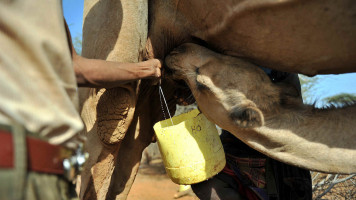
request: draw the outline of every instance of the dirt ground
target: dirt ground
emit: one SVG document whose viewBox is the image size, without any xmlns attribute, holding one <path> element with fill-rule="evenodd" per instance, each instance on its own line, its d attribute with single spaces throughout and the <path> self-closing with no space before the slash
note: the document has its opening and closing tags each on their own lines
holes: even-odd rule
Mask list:
<svg viewBox="0 0 356 200">
<path fill-rule="evenodd" d="M 166 174 L 162 163 L 158 163 L 154 164 L 146 165 L 141 166 L 138 173 L 127 200 L 170 200 L 175 199 L 174 195 L 178 193 L 179 185 L 172 182 Z M 186 195 L 177 199 L 181 200 L 199 200 L 191 191 L 190 194 Z"/>
<path fill-rule="evenodd" d="M 171 200 L 175 199 L 174 195 L 178 194 L 179 185 L 172 182 L 166 174 L 162 162 L 152 164 L 148 165 L 142 165 L 140 168 L 135 181 L 133 185 L 130 193 L 127 200 Z M 356 199 L 356 190 L 355 183 L 356 177 L 351 180 L 352 181 L 336 185 L 331 191 L 331 192 L 324 196 L 323 199 L 343 199 L 347 200 Z M 183 196 L 177 199 L 179 200 L 198 200 L 198 199 L 191 190 L 189 193 Z M 313 200 L 321 191 L 315 191 Z M 325 190 L 325 188 L 322 189 Z"/>
</svg>

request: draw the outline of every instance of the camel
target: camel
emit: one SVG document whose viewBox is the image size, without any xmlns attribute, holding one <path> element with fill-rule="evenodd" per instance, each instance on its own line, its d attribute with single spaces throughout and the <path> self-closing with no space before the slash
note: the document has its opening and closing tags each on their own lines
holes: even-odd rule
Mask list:
<svg viewBox="0 0 356 200">
<path fill-rule="evenodd" d="M 189 86 L 198 104 L 200 110 L 206 115 L 208 119 L 227 130 L 253 148 L 268 156 L 286 163 L 311 170 L 332 173 L 356 173 L 356 132 L 353 127 L 356 122 L 356 103 L 351 103 L 341 108 L 329 107 L 318 109 L 311 105 L 305 105 L 300 99 L 300 93 L 293 85 L 285 83 L 273 83 L 268 76 L 261 68 L 243 59 L 220 54 L 198 45 L 189 43 L 180 46 L 173 51 L 165 59 L 167 66 L 174 71 L 174 78 L 183 79 Z"/>
<path fill-rule="evenodd" d="M 315 0 L 311 1 L 289 0 L 280 1 L 274 0 L 229 1 L 197 0 L 186 1 L 172 0 L 123 0 L 119 1 L 99 0 L 85 0 L 84 5 L 83 42 L 82 53 L 83 57 L 122 62 L 135 62 L 153 58 L 163 59 L 175 47 L 188 42 L 203 44 L 224 54 L 241 57 L 260 65 L 278 70 L 313 75 L 320 73 L 342 73 L 355 71 L 356 55 L 356 24 L 353 16 L 356 12 L 356 6 L 353 0 Z M 143 80 L 117 88 L 109 89 L 80 89 L 81 115 L 86 126 L 83 134 L 87 137 L 86 148 L 90 155 L 81 175 L 80 199 L 125 199 L 135 178 L 143 149 L 154 140 L 153 124 L 164 118 L 159 101 L 158 89 L 147 80 Z M 169 80 L 162 80 L 162 86 L 172 113 L 174 113 L 176 101 L 175 96 L 177 85 Z"/>
</svg>

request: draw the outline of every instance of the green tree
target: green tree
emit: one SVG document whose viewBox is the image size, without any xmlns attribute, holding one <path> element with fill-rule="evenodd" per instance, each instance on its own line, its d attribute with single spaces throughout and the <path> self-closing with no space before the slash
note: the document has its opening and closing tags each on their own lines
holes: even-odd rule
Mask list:
<svg viewBox="0 0 356 200">
<path fill-rule="evenodd" d="M 73 41 L 73 45 L 78 55 L 81 55 L 82 51 L 82 38 L 80 34 L 78 34 L 73 38 L 72 43 Z"/>
<path fill-rule="evenodd" d="M 341 93 L 340 94 L 324 98 L 323 101 L 327 104 L 331 104 L 337 106 L 342 106 L 349 103 L 354 102 L 356 102 L 356 96 L 355 94 Z"/>
<path fill-rule="evenodd" d="M 71 33 L 72 37 L 72 41 L 74 48 L 79 56 L 80 54 L 81 56 L 82 50 L 82 34 L 80 33 L 76 33 L 76 36 L 73 37 L 73 36 Z M 71 32 L 72 32 L 71 28 L 74 24 L 72 23 L 68 25 L 69 28 Z"/>
</svg>

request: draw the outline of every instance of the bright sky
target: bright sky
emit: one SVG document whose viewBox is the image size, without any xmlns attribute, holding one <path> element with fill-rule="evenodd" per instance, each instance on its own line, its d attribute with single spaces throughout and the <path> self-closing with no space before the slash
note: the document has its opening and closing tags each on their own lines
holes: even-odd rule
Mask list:
<svg viewBox="0 0 356 200">
<path fill-rule="evenodd" d="M 65 18 L 70 29 L 72 38 L 76 37 L 74 36 L 78 36 L 82 37 L 82 33 L 83 15 L 83 10 L 84 0 L 62 0 L 63 4 L 63 10 Z"/>
<path fill-rule="evenodd" d="M 341 93 L 349 93 L 356 94 L 356 73 L 348 73 L 350 74 L 334 75 L 319 75 L 320 79 L 319 83 L 315 86 L 316 90 L 315 91 L 315 100 L 320 100 L 326 97 L 334 95 Z M 82 33 L 83 11 L 83 0 L 63 0 L 63 5 L 64 15 L 70 28 L 72 37 L 80 36 L 81 38 Z"/>
</svg>

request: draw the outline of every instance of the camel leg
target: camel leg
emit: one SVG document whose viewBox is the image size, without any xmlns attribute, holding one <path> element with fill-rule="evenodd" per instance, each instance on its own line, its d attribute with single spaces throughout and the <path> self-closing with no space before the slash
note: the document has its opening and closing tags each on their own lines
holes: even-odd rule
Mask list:
<svg viewBox="0 0 356 200">
<path fill-rule="evenodd" d="M 89 154 L 89 158 L 81 175 L 81 184 L 80 199 L 106 199 L 108 191 L 118 191 L 112 188 L 118 186 L 110 184 L 112 175 L 118 167 L 122 165 L 118 156 L 121 150 L 121 146 L 125 146 L 125 135 L 133 121 L 137 98 L 137 89 L 140 83 L 132 83 L 119 88 L 107 89 L 81 89 L 80 94 L 82 109 L 81 113 L 86 127 L 86 134 L 87 140 L 85 147 Z M 147 37 L 147 15 L 148 9 L 146 0 L 124 0 L 118 1 L 100 0 L 85 0 L 84 5 L 83 46 L 82 52 L 84 57 L 93 58 L 122 62 L 137 62 L 141 60 Z M 130 168 L 122 173 L 129 177 L 134 176 Z M 136 126 L 134 125 L 129 132 L 135 132 Z M 119 184 L 121 180 L 116 180 Z M 131 181 L 128 188 L 130 188 Z"/>
</svg>

